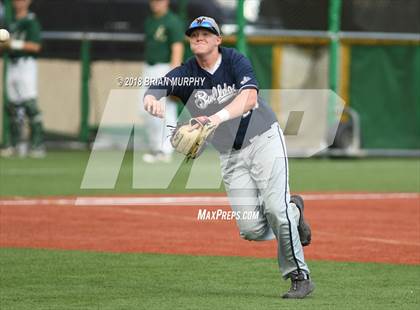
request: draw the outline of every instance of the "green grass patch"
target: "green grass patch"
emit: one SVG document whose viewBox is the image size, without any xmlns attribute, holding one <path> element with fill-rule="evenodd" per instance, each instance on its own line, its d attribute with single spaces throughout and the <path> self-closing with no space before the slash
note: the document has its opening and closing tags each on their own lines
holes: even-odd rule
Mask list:
<svg viewBox="0 0 420 310">
<path fill-rule="evenodd" d="M 289 288 L 289 283 L 280 279 L 275 260 L 234 257 L 216 257 L 150 254 L 120 254 L 68 251 L 17 249 L 0 249 L 0 273 L 1 309 L 175 309 L 353 309 L 417 309 L 419 304 L 420 286 L 420 266 L 324 262 L 309 262 L 317 289 L 312 296 L 304 300 L 283 300 L 278 296 Z"/>
<path fill-rule="evenodd" d="M 178 167 L 175 163 L 170 164 L 144 165 L 139 173 L 133 176 L 133 156 L 131 152 L 126 153 L 114 187 L 106 189 L 81 189 L 81 185 L 89 157 L 89 152 L 49 152 L 47 158 L 41 160 L 37 159 L 22 159 L 16 158 L 6 159 L 0 158 L 0 196 L 86 195 L 133 194 L 162 193 L 205 192 L 223 192 L 223 186 L 216 186 L 208 188 L 185 189 L 192 167 L 196 180 L 220 179 L 220 170 L 217 155 L 211 152 L 206 152 L 197 165 L 193 162 L 185 163 Z M 309 191 L 333 191 L 420 192 L 420 161 L 416 159 L 290 159 L 290 182 L 291 190 L 296 192 Z M 167 188 L 153 189 L 145 189 L 133 188 L 133 177 L 141 178 L 150 182 L 161 178 L 167 169 L 174 169 L 174 177 Z M 103 164 L 103 172 L 109 167 Z"/>
<path fill-rule="evenodd" d="M 376 192 L 420 192 L 420 160 L 413 158 L 368 158 L 364 159 L 294 159 L 290 160 L 290 184 L 292 191 L 353 191 Z"/>
</svg>

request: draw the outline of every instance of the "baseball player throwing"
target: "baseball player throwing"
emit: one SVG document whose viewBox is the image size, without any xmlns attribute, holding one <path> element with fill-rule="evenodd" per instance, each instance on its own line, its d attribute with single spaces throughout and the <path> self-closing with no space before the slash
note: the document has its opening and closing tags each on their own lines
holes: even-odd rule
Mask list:
<svg viewBox="0 0 420 310">
<path fill-rule="evenodd" d="M 159 99 L 165 96 L 176 96 L 184 103 L 192 116 L 198 119 L 207 119 L 215 128 L 212 144 L 220 153 L 222 175 L 232 210 L 238 212 L 259 211 L 259 218 L 255 220 L 237 220 L 240 236 L 245 239 L 258 241 L 276 239 L 278 243 L 278 262 L 284 280 L 290 278 L 292 284 L 288 292 L 284 293 L 283 298 L 304 298 L 314 290 L 309 269 L 304 258 L 303 246 L 308 245 L 311 239 L 311 231 L 303 216 L 303 199 L 297 195 L 290 197 L 288 181 L 289 174 L 285 143 L 282 131 L 272 110 L 258 95 L 258 83 L 249 60 L 235 50 L 221 46 L 222 40 L 220 30 L 213 18 L 203 16 L 194 20 L 185 33 L 189 37 L 191 49 L 194 55 L 182 65 L 172 70 L 162 79 L 171 83 L 158 83 L 147 90 L 144 99 L 144 109 L 154 116 L 161 117 L 164 109 Z M 185 77 L 200 77 L 204 79 L 202 85 L 178 85 L 177 81 Z"/>
</svg>

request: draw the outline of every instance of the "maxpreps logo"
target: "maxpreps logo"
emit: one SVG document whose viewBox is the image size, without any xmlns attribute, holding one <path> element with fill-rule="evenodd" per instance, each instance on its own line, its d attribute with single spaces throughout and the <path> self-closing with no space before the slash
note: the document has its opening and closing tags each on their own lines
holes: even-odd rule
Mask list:
<svg viewBox="0 0 420 310">
<path fill-rule="evenodd" d="M 232 211 L 234 210 L 227 211 L 222 209 L 212 210 L 203 209 L 199 209 L 197 216 L 197 220 L 202 221 L 208 221 L 215 220 L 213 221 L 226 220 L 234 220 L 232 219 L 239 220 L 255 220 L 259 219 L 259 211 Z"/>
<path fill-rule="evenodd" d="M 207 94 L 207 91 L 199 90 L 195 93 L 194 98 L 195 105 L 200 109 L 205 109 L 211 104 L 221 104 L 225 103 L 229 101 L 235 97 L 238 91 L 236 90 L 235 85 L 229 86 L 224 82 L 223 87 L 219 84 L 211 89 L 211 94 Z"/>
</svg>

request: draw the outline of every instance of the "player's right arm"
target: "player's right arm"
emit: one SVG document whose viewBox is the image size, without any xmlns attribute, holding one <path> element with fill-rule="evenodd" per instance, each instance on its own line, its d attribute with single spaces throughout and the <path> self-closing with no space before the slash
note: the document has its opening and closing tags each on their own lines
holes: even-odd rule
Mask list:
<svg viewBox="0 0 420 310">
<path fill-rule="evenodd" d="M 153 116 L 161 118 L 163 118 L 165 114 L 165 108 L 163 103 L 157 100 L 155 96 L 150 94 L 145 96 L 143 101 L 144 103 L 144 108 L 147 112 Z"/>
<path fill-rule="evenodd" d="M 144 109 L 151 115 L 156 117 L 163 118 L 165 113 L 165 104 L 159 101 L 163 97 L 173 96 L 181 98 L 182 89 L 173 85 L 169 83 L 172 79 L 172 78 L 185 76 L 185 71 L 183 66 L 179 66 L 172 70 L 168 73 L 162 79 L 166 79 L 164 83 L 157 83 L 157 85 L 151 85 L 145 93 L 143 100 Z"/>
</svg>

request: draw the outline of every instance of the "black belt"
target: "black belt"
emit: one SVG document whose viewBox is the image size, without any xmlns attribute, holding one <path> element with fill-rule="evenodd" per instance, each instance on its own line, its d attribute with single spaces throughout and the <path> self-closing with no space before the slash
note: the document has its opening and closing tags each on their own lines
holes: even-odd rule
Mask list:
<svg viewBox="0 0 420 310">
<path fill-rule="evenodd" d="M 269 128 L 268 128 L 262 132 L 255 135 L 254 136 L 247 139 L 245 140 L 244 138 L 242 141 L 238 141 L 238 143 L 235 139 L 235 141 L 232 148 L 234 150 L 239 150 L 244 148 L 250 145 L 254 140 L 256 138 L 262 135 L 272 128 L 272 127 L 274 123 L 272 124 L 271 124 Z"/>
</svg>

